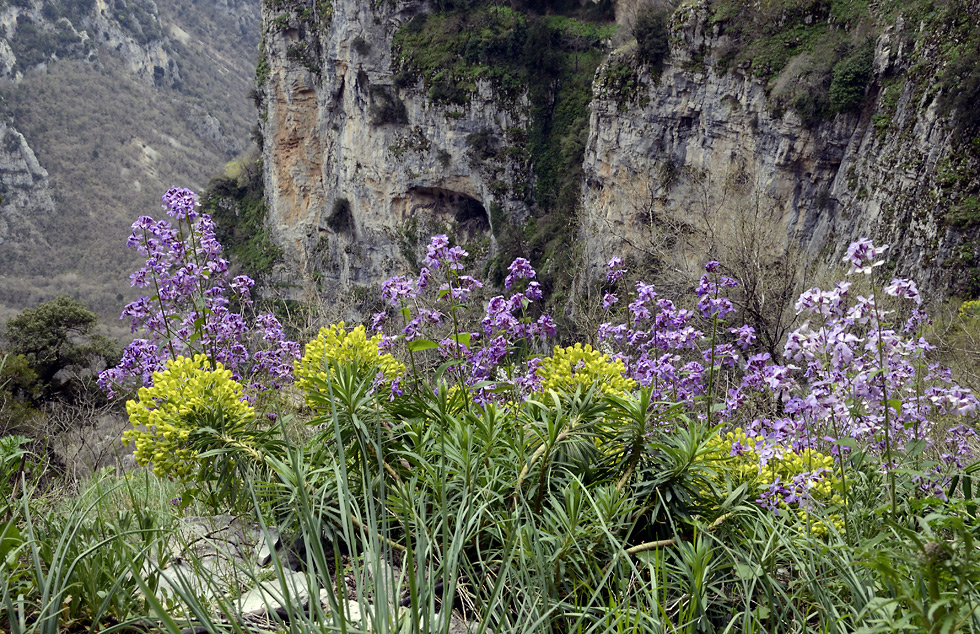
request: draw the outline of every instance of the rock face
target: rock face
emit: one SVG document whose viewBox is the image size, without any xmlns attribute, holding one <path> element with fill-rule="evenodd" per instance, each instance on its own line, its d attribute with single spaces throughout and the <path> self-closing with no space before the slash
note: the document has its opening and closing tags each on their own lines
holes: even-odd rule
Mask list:
<svg viewBox="0 0 980 634">
<path fill-rule="evenodd" d="M 332 3 L 332 15 L 316 15 L 304 23 L 297 8 L 284 13 L 264 6 L 264 55 L 270 74 L 261 86 L 266 190 L 270 213 L 269 222 L 288 257 L 284 275 L 295 285 L 294 298 L 306 298 L 312 280 L 321 288 L 337 290 L 376 283 L 403 269 L 432 232 L 456 232 L 467 244 L 489 246 L 491 233 L 490 205 L 495 201 L 505 215 L 523 219 L 528 209 L 518 200 L 493 194 L 494 187 L 525 178 L 527 165 L 520 159 L 480 161 L 467 138 L 489 131 L 501 140 L 527 126 L 527 111 L 515 113 L 501 105 L 488 84 L 480 85 L 477 96 L 465 107 L 430 104 L 421 82 L 401 88 L 395 85 L 390 41 L 396 28 L 422 8 L 415 2 L 368 3 L 344 0 Z"/>
<path fill-rule="evenodd" d="M 836 264 L 850 241 L 864 235 L 892 246 L 891 260 L 896 270 L 941 293 L 977 291 L 962 285 L 963 245 L 970 245 L 974 231 L 963 231 L 948 220 L 952 200 L 977 184 L 977 177 L 961 179 L 959 192 L 942 178 L 951 165 L 970 165 L 970 156 L 957 156 L 949 118 L 941 115 L 936 100 L 910 80 L 893 92 L 889 104 L 880 86 L 910 69 L 913 52 L 903 45 L 903 34 L 892 27 L 875 41 L 872 81 L 860 110 L 806 125 L 795 110 L 772 108 L 772 89 L 746 72 L 718 70 L 718 63 L 727 43 L 709 24 L 705 1 L 685 3 L 672 17 L 672 55 L 660 78 L 653 78 L 628 48 L 614 53 L 598 74 L 585 167 L 582 234 L 590 249 L 593 268 L 607 253 L 644 251 L 641 245 L 688 260 L 705 259 L 714 242 L 704 235 L 731 226 L 732 216 L 748 217 L 747 208 L 766 207 L 765 222 L 779 225 L 784 241 L 799 240 L 809 258 Z M 608 87 L 606 76 L 616 66 L 633 71 L 639 89 L 628 97 Z M 696 248 L 679 248 L 684 240 L 664 240 L 663 220 L 682 234 L 702 234 Z M 717 235 L 722 242 L 733 236 Z"/>
<path fill-rule="evenodd" d="M 39 163 L 35 154 L 19 131 L 6 124 L 0 122 L 0 279 L 23 273 L 30 259 L 29 252 L 49 250 L 50 245 L 38 222 L 40 218 L 53 214 L 54 206 L 47 172 Z"/>
<path fill-rule="evenodd" d="M 578 227 L 579 281 L 598 278 L 602 263 L 613 255 L 627 255 L 641 267 L 690 269 L 719 252 L 718 245 L 766 229 L 774 260 L 795 245 L 809 261 L 836 264 L 850 240 L 865 235 L 892 245 L 890 266 L 942 294 L 980 292 L 970 280 L 978 261 L 972 245 L 972 223 L 949 220 L 979 186 L 977 150 L 961 156 L 949 115 L 919 80 L 898 81 L 917 61 L 934 53 L 925 37 L 913 52 L 902 18 L 876 38 L 872 77 L 857 109 L 808 120 L 776 99 L 782 86 L 722 62 L 732 43 L 711 17 L 708 0 L 690 0 L 677 7 L 670 21 L 670 54 L 660 74 L 638 60 L 635 42 L 612 52 L 596 74 L 578 210 L 567 214 Z M 297 300 L 316 289 L 334 298 L 412 267 L 419 239 L 437 229 L 460 231 L 460 242 L 495 248 L 498 224 L 533 222 L 534 211 L 513 183 L 534 181 L 533 166 L 516 151 L 488 163 L 474 159 L 473 134 L 483 134 L 510 148 L 522 145 L 514 130 L 527 130 L 531 117 L 528 98 L 507 101 L 484 83 L 467 105 L 445 107 L 430 100 L 423 84 L 398 81 L 392 53 L 393 33 L 417 13 L 432 10 L 427 3 L 402 1 L 374 3 L 334 0 L 327 13 L 280 0 L 264 5 L 261 114 L 270 226 L 288 255 L 283 274 Z M 617 11 L 620 22 L 630 22 L 640 3 L 623 1 Z M 974 2 L 965 9 L 980 24 L 980 12 Z M 778 81 L 794 81 L 791 65 Z"/>
</svg>

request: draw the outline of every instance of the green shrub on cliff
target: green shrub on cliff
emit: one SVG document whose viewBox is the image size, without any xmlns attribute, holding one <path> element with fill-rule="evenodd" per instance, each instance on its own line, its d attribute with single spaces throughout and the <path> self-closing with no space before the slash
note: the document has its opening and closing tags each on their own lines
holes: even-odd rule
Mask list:
<svg viewBox="0 0 980 634">
<path fill-rule="evenodd" d="M 641 61 L 650 65 L 658 73 L 669 53 L 668 14 L 661 10 L 656 10 L 651 8 L 642 12 L 637 16 L 633 28 L 633 34 L 637 42 L 637 56 Z"/>
<path fill-rule="evenodd" d="M 864 94 L 871 76 L 873 51 L 870 44 L 855 51 L 838 62 L 833 69 L 833 77 L 829 90 L 829 101 L 833 112 L 847 112 L 855 110 L 864 98 Z"/>
</svg>

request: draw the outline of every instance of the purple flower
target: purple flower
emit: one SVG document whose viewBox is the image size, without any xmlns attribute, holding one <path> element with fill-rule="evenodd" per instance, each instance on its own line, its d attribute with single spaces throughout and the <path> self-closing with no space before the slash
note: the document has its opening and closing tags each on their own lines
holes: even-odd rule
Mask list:
<svg viewBox="0 0 980 634">
<path fill-rule="evenodd" d="M 445 261 L 448 267 L 453 270 L 461 270 L 463 267 L 462 260 L 470 254 L 459 246 L 448 249 L 445 256 Z"/>
<path fill-rule="evenodd" d="M 873 268 L 883 264 L 883 260 L 877 260 L 878 257 L 886 251 L 889 247 L 885 245 L 881 247 L 875 247 L 869 238 L 860 238 L 859 240 L 850 244 L 843 261 L 850 264 L 848 275 L 855 273 L 870 274 Z"/>
<path fill-rule="evenodd" d="M 609 310 L 614 304 L 618 302 L 618 297 L 612 293 L 606 292 L 604 295 L 602 305 L 603 310 Z"/>
<path fill-rule="evenodd" d="M 390 400 L 394 401 L 395 397 L 399 397 L 404 395 L 404 391 L 401 387 L 401 382 L 402 378 L 400 375 L 392 381 L 390 389 Z M 381 374 L 383 375 L 383 371 Z"/>
<path fill-rule="evenodd" d="M 184 188 L 170 188 L 163 197 L 164 208 L 170 216 L 174 217 L 178 220 L 186 220 L 193 223 L 197 216 L 196 208 L 200 205 L 197 195 L 191 190 Z"/>
<path fill-rule="evenodd" d="M 737 328 L 730 328 L 729 331 L 736 336 L 736 343 L 743 351 L 756 342 L 755 329 L 748 325 L 743 325 Z"/>
<path fill-rule="evenodd" d="M 444 234 L 440 234 L 432 237 L 427 248 L 427 255 L 424 260 L 425 265 L 434 269 L 440 267 L 441 261 L 446 258 L 449 242 L 448 237 Z"/>
<path fill-rule="evenodd" d="M 698 303 L 699 309 L 704 317 L 710 318 L 715 316 L 719 319 L 724 319 L 728 315 L 735 312 L 734 306 L 730 300 L 724 297 L 716 297 L 702 296 Z"/>
<path fill-rule="evenodd" d="M 627 273 L 627 269 L 623 268 L 624 264 L 622 259 L 618 257 L 612 257 L 607 264 L 608 271 L 607 272 L 607 283 L 615 283 Z"/>
<path fill-rule="evenodd" d="M 403 299 L 416 297 L 417 292 L 416 288 L 409 279 L 402 275 L 398 275 L 391 278 L 382 283 L 381 298 L 396 307 L 401 305 Z"/>
<path fill-rule="evenodd" d="M 232 289 L 242 300 L 250 303 L 250 294 L 255 282 L 249 277 L 245 275 L 241 275 L 234 277 L 230 285 Z"/>
<path fill-rule="evenodd" d="M 550 315 L 545 314 L 539 317 L 536 323 L 538 335 L 542 338 L 556 336 L 557 332 L 556 326 L 554 321 Z"/>
<path fill-rule="evenodd" d="M 540 284 L 535 281 L 530 281 L 526 290 L 524 294 L 527 299 L 532 300 L 540 300 L 543 296 Z"/>
<path fill-rule="evenodd" d="M 505 279 L 504 284 L 506 289 L 510 290 L 517 279 L 535 279 L 536 273 L 528 260 L 522 257 L 518 257 L 508 266 L 509 274 Z"/>
<path fill-rule="evenodd" d="M 922 300 L 916 285 L 914 281 L 902 278 L 894 278 L 889 285 L 884 288 L 885 293 L 892 296 L 910 299 L 918 306 L 921 306 Z"/>
<path fill-rule="evenodd" d="M 649 302 L 654 301 L 657 296 L 653 286 L 640 281 L 636 281 L 636 287 L 638 299 L 644 302 Z"/>
<path fill-rule="evenodd" d="M 650 319 L 651 313 L 642 300 L 637 299 L 629 304 L 628 308 L 634 320 L 638 321 Z"/>
</svg>

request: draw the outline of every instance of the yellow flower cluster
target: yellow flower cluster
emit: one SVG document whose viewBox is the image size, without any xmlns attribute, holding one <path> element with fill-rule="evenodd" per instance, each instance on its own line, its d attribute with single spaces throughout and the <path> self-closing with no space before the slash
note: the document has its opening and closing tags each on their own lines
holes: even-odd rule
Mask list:
<svg viewBox="0 0 980 634">
<path fill-rule="evenodd" d="M 575 391 L 579 386 L 586 390 L 596 385 L 602 393 L 622 396 L 636 388 L 636 382 L 624 375 L 626 369 L 624 363 L 619 359 L 611 360 L 609 355 L 603 354 L 586 344 L 577 343 L 567 348 L 556 347 L 553 356 L 543 359 L 537 369 L 537 374 L 542 380 L 542 391 L 554 390 L 559 391 Z"/>
<path fill-rule="evenodd" d="M 235 429 L 243 426 L 254 417 L 254 409 L 243 401 L 243 386 L 232 379 L 232 373 L 218 363 L 213 371 L 206 355 L 199 354 L 190 359 L 180 356 L 167 362 L 167 370 L 153 373 L 153 386 L 140 388 L 137 394 L 138 400 L 130 400 L 125 405 L 133 428 L 123 433 L 123 443 L 135 442 L 135 459 L 144 466 L 152 461 L 154 474 L 160 477 L 173 476 L 179 479 L 187 479 L 193 476 L 197 468 L 196 451 L 188 447 L 188 438 L 206 420 L 208 425 L 220 417 L 225 429 Z"/>
<path fill-rule="evenodd" d="M 343 321 L 330 326 L 322 328 L 316 338 L 305 345 L 305 353 L 295 366 L 296 383 L 307 395 L 318 389 L 314 380 L 325 381 L 331 378 L 333 365 L 344 366 L 354 366 L 358 372 L 374 375 L 379 371 L 383 372 L 386 381 L 392 381 L 405 372 L 405 366 L 397 361 L 391 354 L 382 353 L 379 347 L 381 334 L 367 339 L 365 327 L 361 325 L 348 332 Z"/>
<path fill-rule="evenodd" d="M 801 453 L 789 447 L 777 446 L 765 465 L 761 465 L 762 456 L 757 451 L 765 440 L 762 436 L 750 437 L 739 427 L 723 435 L 716 436 L 708 442 L 708 446 L 717 451 L 718 461 L 727 467 L 736 484 L 748 483 L 751 488 L 760 492 L 768 488 L 778 479 L 783 486 L 791 487 L 794 479 L 802 473 L 812 472 L 821 469 L 829 469 L 820 478 L 811 484 L 807 496 L 820 506 L 843 506 L 843 486 L 837 476 L 833 457 L 811 449 L 804 449 Z M 809 515 L 804 508 L 792 507 L 781 501 L 779 507 L 795 514 L 802 523 L 806 523 Z M 828 528 L 821 520 L 813 520 L 811 530 L 818 536 L 826 535 Z M 837 515 L 830 515 L 832 523 L 842 532 L 844 526 Z M 732 447 L 738 445 L 739 451 L 732 455 Z"/>
<path fill-rule="evenodd" d="M 965 301 L 959 308 L 958 315 L 961 319 L 980 316 L 980 299 L 976 300 Z"/>
</svg>

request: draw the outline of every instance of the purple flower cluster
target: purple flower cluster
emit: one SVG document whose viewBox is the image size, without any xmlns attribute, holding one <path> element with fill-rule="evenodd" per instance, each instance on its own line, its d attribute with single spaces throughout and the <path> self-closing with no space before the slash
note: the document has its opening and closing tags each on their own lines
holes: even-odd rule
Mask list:
<svg viewBox="0 0 980 634">
<path fill-rule="evenodd" d="M 823 450 L 839 456 L 846 453 L 854 440 L 867 450 L 884 454 L 886 431 L 894 453 L 923 442 L 939 460 L 939 468 L 922 482 L 923 490 L 934 486 L 950 468 L 960 468 L 973 455 L 970 441 L 974 433 L 961 425 L 938 433 L 938 419 L 976 415 L 980 402 L 972 393 L 954 384 L 948 371 L 926 362 L 927 353 L 934 347 L 916 333 L 917 326 L 927 321 L 915 282 L 897 277 L 883 289 L 884 294 L 907 304 L 911 316 L 899 330 L 887 321 L 894 312 L 881 307 L 882 297 L 874 293 L 869 297 L 850 295 L 851 283 L 842 281 L 826 292 L 816 287 L 805 292 L 796 304 L 797 312 L 812 318 L 788 335 L 784 356 L 795 365 L 781 366 L 769 364 L 747 367 L 742 387 L 765 388 L 778 397 L 791 422 L 772 430 L 774 441 Z M 881 262 L 877 259 L 887 247 L 877 247 L 864 238 L 848 248 L 849 274 L 866 274 Z M 756 421 L 758 430 L 765 428 L 761 421 Z"/>
<path fill-rule="evenodd" d="M 428 267 L 435 269 L 444 266 L 451 270 L 455 271 L 462 270 L 463 266 L 462 260 L 469 254 L 459 246 L 449 247 L 448 237 L 443 234 L 433 236 L 427 249 L 427 254 L 424 260 L 424 264 Z"/>
<path fill-rule="evenodd" d="M 145 215 L 137 219 L 127 243 L 146 258 L 145 265 L 130 276 L 132 285 L 148 292 L 124 308 L 120 319 L 129 319 L 131 332 L 143 334 L 127 347 L 119 364 L 99 376 L 99 385 L 111 398 L 119 386 L 129 384 L 150 385 L 153 371 L 163 370 L 168 359 L 202 353 L 233 371 L 236 378 L 268 376 L 268 385 L 253 381 L 254 388 L 279 387 L 292 381 L 292 360 L 300 357 L 299 345 L 287 340 L 278 321 L 271 314 L 257 317 L 258 328 L 254 333 L 241 311 L 251 306 L 254 281 L 245 275 L 231 277 L 228 261 L 221 257 L 222 248 L 215 236 L 215 227 L 209 215 L 200 212 L 198 196 L 188 189 L 173 188 L 163 196 L 164 208 L 172 220 L 156 220 Z M 257 342 L 262 349 L 253 354 L 249 348 Z"/>
<path fill-rule="evenodd" d="M 800 472 L 791 479 L 784 482 L 779 475 L 761 493 L 756 503 L 778 515 L 780 506 L 783 502 L 788 505 L 808 509 L 815 505 L 810 492 L 813 486 L 822 480 L 825 474 L 830 474 L 830 470 L 825 468 L 819 468 L 812 471 Z"/>
<path fill-rule="evenodd" d="M 629 377 L 652 389 L 654 400 L 692 404 L 707 394 L 710 366 L 722 373 L 724 401 L 713 421 L 737 424 L 751 437 L 765 439 L 755 450 L 765 461 L 768 452 L 784 446 L 799 451 L 810 448 L 843 458 L 855 441 L 867 451 L 884 455 L 886 424 L 892 454 L 925 443 L 940 466 L 923 476 L 922 489 L 936 490 L 944 475 L 970 461 L 976 434 L 963 424 L 940 431 L 937 420 L 976 415 L 980 402 L 973 394 L 954 384 L 948 371 L 925 362 L 932 346 L 915 331 L 929 319 L 921 309 L 921 297 L 914 281 L 898 278 L 868 297 L 851 293 L 852 282 L 844 281 L 827 290 L 813 287 L 802 294 L 796 304 L 797 312 L 811 319 L 788 335 L 784 352 L 788 365 L 774 364 L 768 353 L 753 353 L 757 335 L 750 325 L 733 326 L 717 331 L 713 344 L 695 324 L 695 315 L 658 296 L 652 286 L 637 281 L 635 298 L 624 311 L 616 306 L 622 293 L 611 287 L 604 293 L 602 309 L 623 311 L 624 323 L 603 323 L 597 337 L 624 361 Z M 721 264 L 710 261 L 695 291 L 699 315 L 713 323 L 732 316 L 735 308 L 722 292 L 736 286 L 737 281 L 719 274 Z M 887 247 L 877 247 L 869 240 L 859 240 L 847 250 L 851 273 L 866 274 L 881 264 L 880 257 Z M 776 482 L 758 501 L 764 505 L 802 499 L 807 483 Z M 612 259 L 606 280 L 613 285 L 622 278 L 622 260 Z M 755 405 L 747 411 L 772 410 L 771 415 L 741 416 L 742 406 L 749 401 Z M 881 303 L 890 296 L 905 308 L 887 311 Z M 905 310 L 908 315 L 891 324 Z"/>
<path fill-rule="evenodd" d="M 517 369 L 513 367 L 519 351 L 528 351 L 539 341 L 556 335 L 556 326 L 550 315 L 537 313 L 533 304 L 542 298 L 542 291 L 535 271 L 526 258 L 516 258 L 510 266 L 503 286 L 513 294 L 495 296 L 488 301 L 485 315 L 477 332 L 460 333 L 458 319 L 466 301 L 483 288 L 483 283 L 471 276 L 460 274 L 463 259 L 469 254 L 460 247 L 450 247 L 447 235 L 436 235 L 431 239 L 422 270 L 417 278 L 401 275 L 390 278 L 382 284 L 382 298 L 402 316 L 402 326 L 395 336 L 409 342 L 425 339 L 434 342 L 441 357 L 456 360 L 447 373 L 466 386 L 484 385 L 473 390 L 472 397 L 477 403 L 499 398 L 491 389 L 505 383 L 514 386 L 519 393 L 526 394 L 540 381 L 535 375 L 536 362 L 532 361 Z M 371 328 L 381 332 L 390 321 L 388 310 L 373 315 Z M 445 280 L 435 289 L 432 283 L 433 271 L 445 271 Z"/>
<path fill-rule="evenodd" d="M 698 307 L 703 316 L 707 318 L 714 318 L 723 319 L 736 311 L 731 300 L 721 294 L 721 288 L 733 288 L 737 286 L 738 282 L 732 278 L 724 276 L 717 276 L 713 280 L 707 273 L 717 273 L 720 267 L 719 262 L 713 261 L 705 266 L 706 274 L 702 275 L 696 290 L 698 298 Z"/>
<path fill-rule="evenodd" d="M 611 284 L 615 283 L 621 279 L 628 271 L 625 267 L 622 259 L 618 257 L 612 257 L 607 264 L 607 282 Z"/>
<path fill-rule="evenodd" d="M 624 316 L 626 320 L 620 323 L 606 322 L 599 326 L 597 338 L 624 362 L 628 376 L 643 386 L 651 388 L 653 398 L 658 401 L 693 404 L 696 399 L 706 394 L 708 374 L 712 366 L 734 368 L 740 362 L 742 353 L 755 343 L 755 331 L 748 325 L 729 329 L 734 341 L 705 346 L 704 332 L 695 325 L 697 313 L 677 307 L 671 300 L 659 297 L 653 285 L 638 280 L 635 284 L 635 299 L 627 304 Z M 735 312 L 731 302 L 721 291 L 736 286 L 735 280 L 717 274 L 721 265 L 711 261 L 705 268 L 706 272 L 696 289 L 701 316 L 710 319 L 722 319 Z M 614 285 L 621 280 L 625 271 L 622 260 L 613 257 L 608 264 L 607 282 Z M 602 308 L 610 312 L 621 299 L 612 287 L 604 292 Z M 728 407 L 733 412 L 742 398 L 735 392 Z"/>
</svg>

